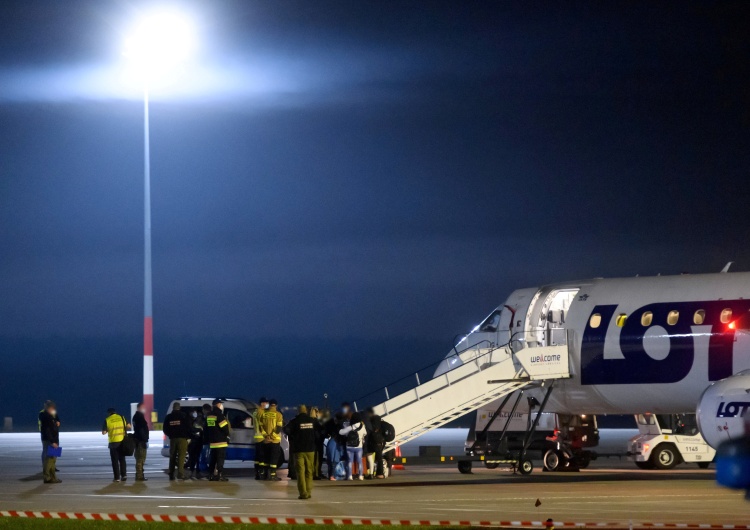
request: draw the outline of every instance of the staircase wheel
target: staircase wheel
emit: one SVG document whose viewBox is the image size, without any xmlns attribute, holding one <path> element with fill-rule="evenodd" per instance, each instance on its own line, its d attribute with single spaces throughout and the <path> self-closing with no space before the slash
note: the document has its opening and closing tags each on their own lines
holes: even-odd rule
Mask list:
<svg viewBox="0 0 750 530">
<path fill-rule="evenodd" d="M 523 475 L 527 475 L 532 473 L 534 467 L 532 461 L 529 459 L 524 459 L 519 462 L 518 471 Z"/>
<path fill-rule="evenodd" d="M 562 459 L 560 453 L 554 449 L 550 449 L 545 452 L 543 459 L 543 465 L 545 470 L 550 471 L 554 471 L 558 470 L 561 466 L 561 461 Z"/>
<path fill-rule="evenodd" d="M 459 461 L 458 464 L 458 469 L 461 474 L 471 474 L 472 472 L 472 462 L 470 461 Z"/>
</svg>

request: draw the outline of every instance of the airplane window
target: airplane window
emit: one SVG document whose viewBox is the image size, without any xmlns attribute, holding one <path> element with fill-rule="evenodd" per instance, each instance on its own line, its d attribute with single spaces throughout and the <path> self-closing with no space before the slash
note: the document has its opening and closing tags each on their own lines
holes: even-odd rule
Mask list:
<svg viewBox="0 0 750 530">
<path fill-rule="evenodd" d="M 649 311 L 648 312 L 644 312 L 641 317 L 641 322 L 642 326 L 646 327 L 651 325 L 653 318 L 653 313 Z"/>
<path fill-rule="evenodd" d="M 668 313 L 667 320 L 667 324 L 671 326 L 671 325 L 675 325 L 678 321 L 679 317 L 679 311 L 673 310 Z"/>
<path fill-rule="evenodd" d="M 590 320 L 589 324 L 591 328 L 597 328 L 600 326 L 601 322 L 601 315 L 599 314 L 593 314 L 590 319 Z"/>
<path fill-rule="evenodd" d="M 701 325 L 704 323 L 705 319 L 705 310 L 700 309 L 695 312 L 694 316 L 693 321 L 695 325 Z"/>
<path fill-rule="evenodd" d="M 500 320 L 501 311 L 496 311 L 491 315 L 482 323 L 480 327 L 480 331 L 485 332 L 496 332 L 498 328 Z"/>
<path fill-rule="evenodd" d="M 721 323 L 725 324 L 729 322 L 731 320 L 732 316 L 732 310 L 730 309 L 723 309 L 721 313 L 720 319 Z"/>
<path fill-rule="evenodd" d="M 623 313 L 617 316 L 616 325 L 619 327 L 623 327 L 625 324 L 627 320 L 627 315 Z"/>
</svg>

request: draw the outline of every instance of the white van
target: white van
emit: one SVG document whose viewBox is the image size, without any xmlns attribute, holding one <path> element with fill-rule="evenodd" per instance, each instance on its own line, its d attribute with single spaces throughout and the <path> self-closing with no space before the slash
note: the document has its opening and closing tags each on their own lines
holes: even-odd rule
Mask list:
<svg viewBox="0 0 750 530">
<path fill-rule="evenodd" d="M 230 439 L 226 454 L 226 460 L 245 461 L 254 461 L 255 457 L 253 414 L 257 408 L 256 403 L 240 398 L 222 398 L 224 405 L 224 413 L 229 423 L 230 429 Z M 204 404 L 211 405 L 216 397 L 183 397 L 170 403 L 167 413 L 171 413 L 175 403 L 180 403 L 181 410 L 191 416 L 193 411 L 201 413 Z M 278 465 L 280 467 L 289 460 L 289 447 L 287 437 L 282 434 L 281 448 L 282 447 L 281 459 Z M 161 452 L 163 456 L 169 457 L 169 439 L 165 437 L 163 447 Z"/>
</svg>

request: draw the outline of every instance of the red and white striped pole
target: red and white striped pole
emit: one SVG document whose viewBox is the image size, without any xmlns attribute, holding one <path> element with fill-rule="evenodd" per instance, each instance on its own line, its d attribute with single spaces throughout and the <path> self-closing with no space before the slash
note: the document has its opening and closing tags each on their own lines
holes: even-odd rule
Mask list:
<svg viewBox="0 0 750 530">
<path fill-rule="evenodd" d="M 144 90 L 144 353 L 143 376 L 143 400 L 146 411 L 146 420 L 152 429 L 152 413 L 154 409 L 154 384 L 153 361 L 153 325 L 152 302 L 152 276 L 151 253 L 151 209 L 150 186 L 150 145 L 149 122 L 149 97 L 147 85 Z"/>
</svg>

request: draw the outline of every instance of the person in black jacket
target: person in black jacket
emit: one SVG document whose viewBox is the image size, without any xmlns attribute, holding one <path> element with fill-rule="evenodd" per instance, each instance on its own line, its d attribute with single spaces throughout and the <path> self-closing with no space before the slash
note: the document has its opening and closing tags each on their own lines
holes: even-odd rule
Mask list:
<svg viewBox="0 0 750 530">
<path fill-rule="evenodd" d="M 187 453 L 188 441 L 191 436 L 191 422 L 187 415 L 181 409 L 181 404 L 178 402 L 174 403 L 172 412 L 165 417 L 163 428 L 163 432 L 170 440 L 169 481 L 175 480 L 175 468 L 177 468 L 177 479 L 183 481 L 185 478 L 184 467 Z"/>
<path fill-rule="evenodd" d="M 145 415 L 146 410 L 143 401 L 137 404 L 137 409 L 132 418 L 133 432 L 133 437 L 135 441 L 135 481 L 147 481 L 144 472 L 144 466 L 147 455 L 149 436 L 149 427 Z"/>
<path fill-rule="evenodd" d="M 316 420 L 309 416 L 306 405 L 300 405 L 298 409 L 299 413 L 284 429 L 290 440 L 294 444 L 295 450 L 293 457 L 296 470 L 299 499 L 310 499 L 311 496 L 316 446 Z"/>
<path fill-rule="evenodd" d="M 382 430 L 382 421 L 380 416 L 373 413 L 369 417 L 370 429 L 365 440 L 366 448 L 366 453 L 368 468 L 368 475 L 364 478 L 368 479 L 377 478 L 381 479 L 385 478 L 384 474 L 383 459 L 383 451 L 386 442 Z"/>
<path fill-rule="evenodd" d="M 322 419 L 323 413 L 316 407 L 311 407 L 310 411 L 310 415 L 314 421 L 315 431 L 315 443 L 316 447 L 313 472 L 313 480 L 320 480 L 323 478 L 322 473 L 322 468 L 324 449 L 325 434 Z"/>
<path fill-rule="evenodd" d="M 191 436 L 188 447 L 188 457 L 187 468 L 190 472 L 190 479 L 201 479 L 199 460 L 203 448 L 204 432 L 204 418 L 202 413 L 195 410 L 191 414 Z"/>
<path fill-rule="evenodd" d="M 44 484 L 55 484 L 63 482 L 56 477 L 56 457 L 51 456 L 47 453 L 50 447 L 56 449 L 59 447 L 59 424 L 55 403 L 48 400 L 45 404 L 45 409 L 39 415 L 39 423 L 43 448 L 43 454 L 45 457 L 43 463 Z"/>
<path fill-rule="evenodd" d="M 209 481 L 227 481 L 228 479 L 224 476 L 223 471 L 224 462 L 229 440 L 229 425 L 223 413 L 223 401 L 220 399 L 216 399 L 212 402 L 213 406 L 212 412 L 206 417 L 206 430 L 210 446 Z"/>
<path fill-rule="evenodd" d="M 329 418 L 323 425 L 324 435 L 328 440 L 326 455 L 327 460 L 328 478 L 332 481 L 336 481 L 335 472 L 336 467 L 340 461 L 346 461 L 346 438 L 338 433 L 343 427 L 344 417 L 341 412 L 337 412 L 334 416 Z"/>
</svg>

